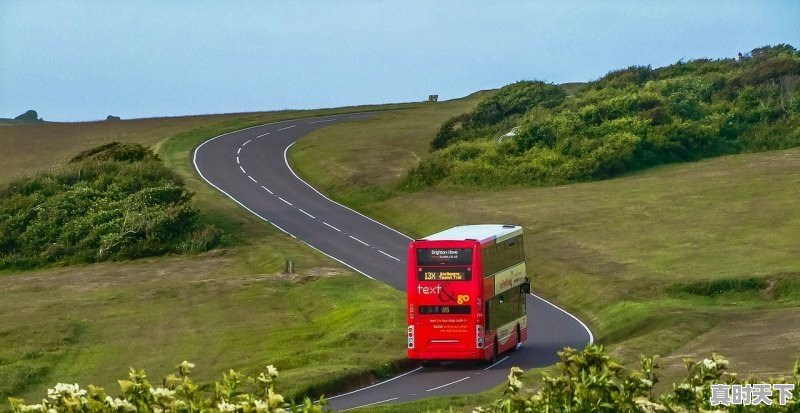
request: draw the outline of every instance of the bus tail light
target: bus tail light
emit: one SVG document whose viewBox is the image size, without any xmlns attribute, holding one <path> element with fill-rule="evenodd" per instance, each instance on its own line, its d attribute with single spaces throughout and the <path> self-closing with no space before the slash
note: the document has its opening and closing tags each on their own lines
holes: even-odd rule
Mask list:
<svg viewBox="0 0 800 413">
<path fill-rule="evenodd" d="M 476 328 L 476 347 L 480 349 L 484 347 L 484 329 L 482 325 L 477 325 Z"/>
<path fill-rule="evenodd" d="M 409 324 L 408 329 L 408 346 L 409 350 L 414 348 L 414 326 Z"/>
</svg>

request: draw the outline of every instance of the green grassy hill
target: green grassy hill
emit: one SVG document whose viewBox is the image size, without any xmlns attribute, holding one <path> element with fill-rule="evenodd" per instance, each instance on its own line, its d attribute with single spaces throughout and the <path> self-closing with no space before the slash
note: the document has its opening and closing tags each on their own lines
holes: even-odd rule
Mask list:
<svg viewBox="0 0 800 413">
<path fill-rule="evenodd" d="M 664 164 L 693 161 L 721 155 L 800 147 L 800 52 L 786 44 L 755 49 L 740 59 L 700 59 L 657 68 L 639 66 L 613 71 L 581 88 L 569 88 L 537 81 L 522 81 L 507 85 L 478 104 L 475 109 L 446 120 L 431 141 L 432 154 L 422 163 L 411 167 L 402 185 L 409 190 L 439 185 L 499 187 L 504 186 L 542 186 L 604 179 Z M 515 137 L 503 136 L 513 128 Z M 568 97 L 567 90 L 575 93 Z"/>
<path fill-rule="evenodd" d="M 330 126 L 298 141 L 289 156 L 299 174 L 333 197 L 413 236 L 423 236 L 457 224 L 510 222 L 523 224 L 527 233 L 526 254 L 535 291 L 562 305 L 589 323 L 600 342 L 612 345 L 615 352 L 631 363 L 642 353 L 665 355 L 671 374 L 677 376 L 683 367 L 682 356 L 705 356 L 714 351 L 726 354 L 744 374 L 785 374 L 800 353 L 796 332 L 800 330 L 800 265 L 797 236 L 800 231 L 800 212 L 795 205 L 800 196 L 800 150 L 794 149 L 721 157 L 693 163 L 665 166 L 611 180 L 541 188 L 480 189 L 437 187 L 409 193 L 398 188 L 403 168 L 427 162 L 428 145 L 437 129 L 429 122 L 438 117 L 435 106 L 381 115 L 360 124 Z"/>
</svg>

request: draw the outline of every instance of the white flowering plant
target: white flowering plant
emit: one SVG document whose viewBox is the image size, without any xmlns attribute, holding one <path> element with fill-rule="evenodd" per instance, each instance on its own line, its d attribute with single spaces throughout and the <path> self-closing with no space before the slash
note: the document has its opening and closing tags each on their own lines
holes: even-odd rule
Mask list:
<svg viewBox="0 0 800 413">
<path fill-rule="evenodd" d="M 522 370 L 515 367 L 511 369 L 503 397 L 494 401 L 491 405 L 474 408 L 473 413 L 562 412 L 633 413 L 687 413 L 691 412 L 714 413 L 753 412 L 800 413 L 800 359 L 793 365 L 793 395 L 782 405 L 775 400 L 771 405 L 761 404 L 745 404 L 711 405 L 711 385 L 738 385 L 754 384 L 750 381 L 739 379 L 736 374 L 728 372 L 728 361 L 720 355 L 714 353 L 711 358 L 700 361 L 686 359 L 687 375 L 681 382 L 673 384 L 672 391 L 659 395 L 655 394 L 654 387 L 659 381 L 656 370 L 660 368 L 657 357 L 640 357 L 640 370 L 631 371 L 612 360 L 600 345 L 590 345 L 580 352 L 569 347 L 559 352 L 560 362 L 556 364 L 557 374 L 544 373 L 541 388 L 534 393 L 525 390 L 521 380 Z M 788 383 L 785 378 L 772 379 L 770 383 Z"/>
<path fill-rule="evenodd" d="M 232 370 L 225 374 L 220 381 L 215 382 L 213 395 L 202 394 L 199 386 L 190 379 L 190 374 L 195 365 L 186 360 L 176 367 L 178 372 L 163 379 L 162 385 L 156 386 L 148 381 L 145 372 L 131 368 L 127 379 L 118 381 L 121 393 L 117 398 L 105 394 L 104 389 L 90 385 L 85 390 L 77 384 L 59 383 L 47 391 L 47 397 L 37 404 L 27 404 L 21 399 L 9 398 L 13 413 L 39 412 L 44 413 L 98 413 L 103 412 L 126 413 L 131 412 L 154 413 L 232 412 L 243 413 L 319 413 L 327 411 L 325 398 L 314 402 L 306 397 L 302 403 L 295 403 L 288 401 L 280 394 L 276 392 L 274 387 L 279 371 L 271 364 L 253 378 Z"/>
</svg>

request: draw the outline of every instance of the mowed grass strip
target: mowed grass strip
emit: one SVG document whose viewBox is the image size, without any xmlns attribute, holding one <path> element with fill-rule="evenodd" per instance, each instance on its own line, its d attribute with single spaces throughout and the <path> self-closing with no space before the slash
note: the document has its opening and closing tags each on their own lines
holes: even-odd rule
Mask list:
<svg viewBox="0 0 800 413">
<path fill-rule="evenodd" d="M 730 352 L 732 364 L 746 366 L 745 374 L 787 373 L 800 349 L 789 333 L 797 321 L 787 316 L 800 305 L 797 287 L 800 276 L 800 210 L 795 205 L 800 196 L 800 149 L 721 157 L 693 163 L 660 167 L 612 180 L 542 188 L 469 189 L 441 186 L 413 193 L 397 190 L 400 171 L 423 162 L 436 127 L 414 119 L 435 119 L 434 107 L 424 107 L 406 111 L 403 116 L 381 116 L 360 125 L 334 125 L 300 140 L 289 154 L 298 173 L 333 196 L 412 236 L 420 237 L 454 225 L 480 223 L 517 223 L 525 226 L 528 267 L 535 291 L 560 304 L 588 322 L 601 342 L 611 345 L 626 361 L 635 362 L 640 353 L 705 357 L 713 351 L 732 349 L 725 336 L 737 337 L 739 348 L 757 349 L 763 347 L 775 350 L 762 353 Z M 760 289 L 707 296 L 675 293 L 683 284 L 756 278 Z M 735 317 L 762 322 L 747 324 L 752 334 L 736 334 Z M 675 366 L 683 365 L 679 358 L 669 359 Z M 369 198 L 362 193 L 383 195 Z"/>
<path fill-rule="evenodd" d="M 319 110 L 177 118 L 71 124 L 43 124 L 39 137 L 26 144 L 26 132 L 5 126 L 0 133 L 0 140 L 5 146 L 0 158 L 10 161 L 26 152 L 41 154 L 21 163 L 28 174 L 62 164 L 79 151 L 110 140 L 132 141 L 156 147 L 163 160 L 184 178 L 203 217 L 226 231 L 230 238 L 227 248 L 197 256 L 178 256 L 84 266 L 76 266 L 2 275 L 4 288 L 0 309 L 0 397 L 21 396 L 34 400 L 57 382 L 95 383 L 113 389 L 130 366 L 145 369 L 154 380 L 171 371 L 185 358 L 197 364 L 200 381 L 216 378 L 230 368 L 255 371 L 270 363 L 281 369 L 279 389 L 290 395 L 329 393 L 395 371 L 403 357 L 404 295 L 388 287 L 355 274 L 254 216 L 204 182 L 194 171 L 190 153 L 199 143 L 223 133 L 260 124 L 298 118 L 364 111 L 417 107 L 419 103 Z M 299 273 L 288 277 L 280 274 L 286 259 L 294 259 Z M 110 127 L 120 128 L 117 135 L 107 133 Z M 0 175 L 0 182 L 15 175 Z"/>
</svg>

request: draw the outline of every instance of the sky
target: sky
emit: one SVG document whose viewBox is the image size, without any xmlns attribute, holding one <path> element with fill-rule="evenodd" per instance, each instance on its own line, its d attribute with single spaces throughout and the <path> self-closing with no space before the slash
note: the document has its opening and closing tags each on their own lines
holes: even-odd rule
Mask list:
<svg viewBox="0 0 800 413">
<path fill-rule="evenodd" d="M 800 0 L 655 1 L 378 1 L 62 1 L 0 0 L 0 117 L 14 117 L 32 108 L 47 121 L 80 121 L 104 119 L 109 114 L 129 118 L 330 107 L 377 103 L 419 101 L 434 93 L 447 100 L 521 80 L 534 79 L 557 83 L 595 80 L 611 70 L 634 65 L 665 66 L 681 59 L 726 58 L 768 44 L 788 43 L 800 49 Z"/>
</svg>

